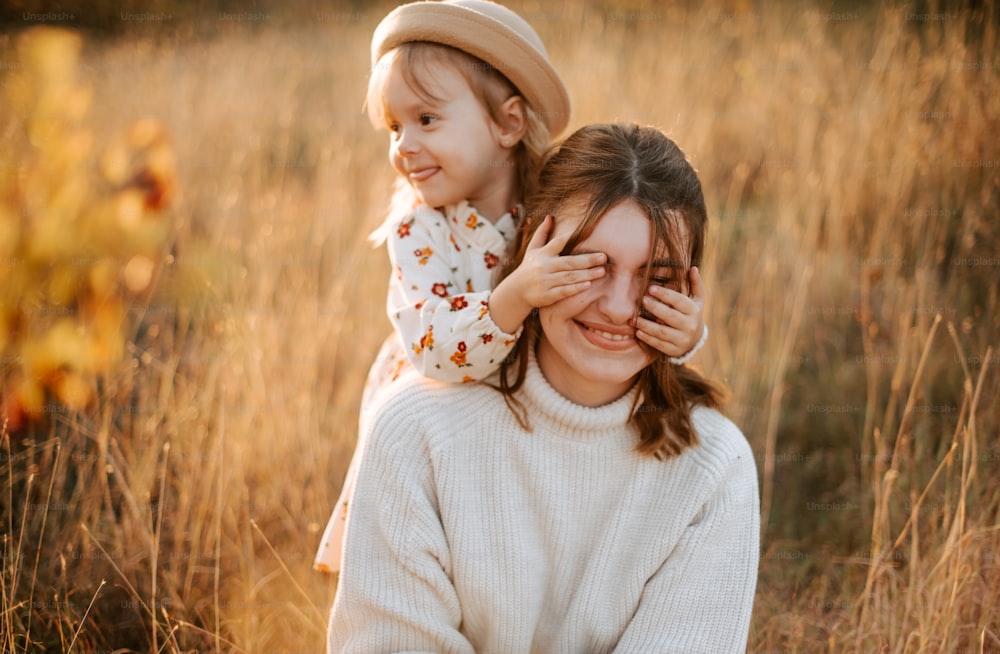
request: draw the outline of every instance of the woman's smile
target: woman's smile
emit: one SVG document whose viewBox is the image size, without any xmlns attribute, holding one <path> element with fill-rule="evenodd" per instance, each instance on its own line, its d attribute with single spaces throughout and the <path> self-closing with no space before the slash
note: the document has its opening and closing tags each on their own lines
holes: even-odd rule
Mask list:
<svg viewBox="0 0 1000 654">
<path fill-rule="evenodd" d="M 637 345 L 634 336 L 634 328 L 619 328 L 601 325 L 584 321 L 576 320 L 576 324 L 580 326 L 586 339 L 598 347 L 611 350 L 623 350 Z"/>
</svg>

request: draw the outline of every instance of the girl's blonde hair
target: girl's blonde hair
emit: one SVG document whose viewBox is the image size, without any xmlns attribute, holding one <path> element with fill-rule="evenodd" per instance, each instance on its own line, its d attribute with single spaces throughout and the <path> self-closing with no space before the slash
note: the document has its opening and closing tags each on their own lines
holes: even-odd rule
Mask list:
<svg viewBox="0 0 1000 654">
<path fill-rule="evenodd" d="M 688 265 L 699 265 L 703 256 L 707 217 L 700 181 L 676 144 L 656 129 L 634 125 L 589 125 L 575 132 L 553 151 L 541 170 L 536 191 L 527 201 L 526 218 L 519 233 L 514 255 L 505 265 L 500 275 L 507 276 L 522 262 L 532 235 L 548 213 L 557 217 L 568 208 L 582 212 L 582 219 L 561 253 L 566 255 L 591 234 L 596 225 L 608 211 L 623 202 L 634 202 L 650 220 L 652 231 L 651 251 Z M 655 357 L 638 375 L 639 394 L 630 421 L 639 430 L 638 452 L 658 458 L 670 458 L 699 443 L 691 420 L 691 408 L 697 405 L 719 408 L 723 391 L 691 367 L 672 365 L 667 357 L 647 346 L 642 346 Z M 524 330 L 509 358 L 500 366 L 499 389 L 522 426 L 529 427 L 524 408 L 514 395 L 524 382 L 530 349 L 537 340 L 541 329 L 538 314 L 534 313 L 524 322 Z M 651 262 L 658 257 L 649 256 L 645 277 L 647 287 L 652 273 Z M 641 296 L 636 309 L 641 312 Z"/>
<path fill-rule="evenodd" d="M 448 65 L 464 77 L 472 92 L 486 110 L 493 121 L 500 125 L 503 119 L 500 113 L 501 105 L 513 96 L 523 97 L 526 116 L 526 131 L 514 151 L 515 191 L 518 197 L 525 198 L 534 193 L 539 169 L 551 139 L 549 131 L 541 116 L 531 107 L 512 83 L 493 66 L 461 50 L 437 43 L 419 41 L 402 44 L 384 55 L 377 63 L 370 78 L 366 98 L 366 109 L 371 122 L 377 126 L 384 125 L 382 96 L 387 74 L 393 61 L 398 61 L 406 84 L 419 96 L 429 102 L 438 100 L 433 91 L 434 86 L 429 74 L 429 64 L 436 63 Z M 397 178 L 385 222 L 369 237 L 377 244 L 384 241 L 389 224 L 402 212 L 410 211 L 418 199 L 404 178 Z"/>
</svg>

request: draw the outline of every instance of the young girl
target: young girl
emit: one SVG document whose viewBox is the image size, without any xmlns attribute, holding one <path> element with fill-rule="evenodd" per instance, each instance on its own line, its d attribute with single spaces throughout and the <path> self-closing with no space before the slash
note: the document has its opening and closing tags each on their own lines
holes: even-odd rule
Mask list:
<svg viewBox="0 0 1000 654">
<path fill-rule="evenodd" d="M 520 226 L 519 201 L 530 193 L 549 139 L 567 126 L 570 110 L 568 95 L 537 34 L 523 19 L 504 7 L 484 0 L 450 0 L 402 5 L 386 16 L 376 29 L 372 41 L 372 70 L 366 104 L 373 124 L 389 129 L 389 159 L 401 177 L 388 219 L 377 234 L 386 240 L 392 266 L 387 311 L 395 331 L 383 346 L 368 376 L 361 409 L 362 434 L 372 396 L 410 369 L 442 382 L 477 382 L 495 371 L 511 352 L 531 311 L 579 293 L 605 274 L 606 256 L 600 252 L 561 256 L 567 238 L 548 239 L 553 220 L 548 216 L 532 239 L 522 263 L 494 289 L 493 278 Z M 643 315 L 634 320 L 635 336 L 681 365 L 705 339 L 701 287 L 696 268 L 691 270 L 691 297 L 653 285 L 643 303 Z M 319 571 L 339 571 L 344 521 L 355 468 L 353 460 L 341 496 L 328 524 L 314 564 Z"/>
</svg>

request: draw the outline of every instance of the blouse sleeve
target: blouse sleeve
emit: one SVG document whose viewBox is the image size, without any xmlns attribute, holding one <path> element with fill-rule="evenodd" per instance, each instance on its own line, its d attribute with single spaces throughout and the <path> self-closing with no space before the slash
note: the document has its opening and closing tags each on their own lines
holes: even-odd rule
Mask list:
<svg viewBox="0 0 1000 654">
<path fill-rule="evenodd" d="M 345 534 L 345 554 L 328 631 L 329 654 L 359 654 L 413 652 L 443 654 L 474 654 L 474 648 L 460 631 L 462 612 L 450 575 L 450 550 L 438 512 L 426 446 L 421 445 L 421 430 L 398 399 L 399 410 L 388 409 L 379 416 L 362 451 Z"/>
<path fill-rule="evenodd" d="M 755 589 L 759 557 L 759 505 L 756 471 L 751 452 L 748 446 L 731 464 L 717 492 L 706 504 L 697 520 L 691 524 L 665 562 L 645 586 L 638 607 L 617 647 L 615 652 L 668 652 L 745 653 Z"/>
<path fill-rule="evenodd" d="M 402 339 L 408 359 L 422 375 L 443 382 L 480 381 L 496 370 L 510 352 L 520 332 L 510 334 L 503 331 L 492 320 L 487 305 L 490 289 L 473 290 L 468 272 L 455 268 L 448 248 L 455 248 L 443 217 L 436 213 L 418 212 L 407 215 L 390 228 L 387 237 L 387 246 L 392 267 L 386 313 Z M 432 215 L 443 223 L 434 225 Z"/>
</svg>

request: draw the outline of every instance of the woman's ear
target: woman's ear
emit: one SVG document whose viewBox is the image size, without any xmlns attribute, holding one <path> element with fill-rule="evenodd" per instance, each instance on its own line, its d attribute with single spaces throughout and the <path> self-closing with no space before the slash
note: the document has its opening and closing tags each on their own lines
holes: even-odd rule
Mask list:
<svg viewBox="0 0 1000 654">
<path fill-rule="evenodd" d="M 506 148 L 511 148 L 517 145 L 523 137 L 527 129 L 527 108 L 521 96 L 514 95 L 507 99 L 500 107 L 498 113 L 499 117 L 498 132 L 500 145 Z"/>
</svg>

